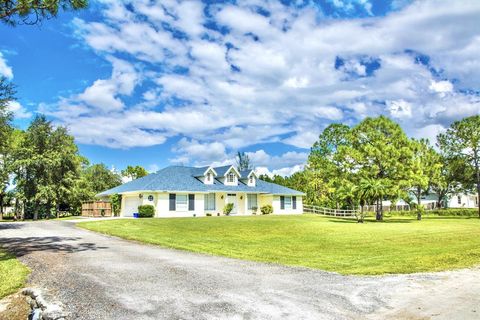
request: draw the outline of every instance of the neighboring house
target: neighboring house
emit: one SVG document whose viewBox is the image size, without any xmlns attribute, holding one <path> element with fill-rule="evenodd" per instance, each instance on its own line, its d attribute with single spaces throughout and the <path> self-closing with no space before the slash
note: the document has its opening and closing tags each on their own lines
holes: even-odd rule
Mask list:
<svg viewBox="0 0 480 320">
<path fill-rule="evenodd" d="M 477 195 L 473 194 L 458 193 L 449 196 L 442 201 L 442 208 L 478 208 L 479 203 Z M 426 195 L 422 195 L 421 199 L 421 203 L 424 207 L 429 208 L 438 208 L 438 195 L 435 193 L 430 193 Z M 404 200 L 400 200 L 395 204 L 398 206 L 407 206 L 408 204 Z M 383 206 L 390 206 L 392 202 L 388 201 L 383 201 Z M 411 196 L 414 203 L 418 202 L 413 194 Z"/>
<path fill-rule="evenodd" d="M 457 194 L 450 197 L 447 202 L 447 207 L 450 208 L 478 208 L 479 205 L 478 196 L 473 194 Z"/>
<path fill-rule="evenodd" d="M 155 208 L 155 217 L 181 217 L 204 216 L 208 213 L 215 215 L 223 213 L 223 209 L 227 203 L 234 203 L 232 215 L 251 215 L 256 207 L 258 215 L 263 205 L 272 205 L 274 214 L 303 214 L 303 199 L 304 193 L 258 179 L 257 175 L 253 170 L 239 172 L 234 166 L 212 167 L 196 167 L 170 166 L 157 172 L 121 185 L 98 194 L 97 197 L 107 197 L 117 193 L 122 195 L 121 211 L 120 216 L 129 218 L 138 211 L 138 205 L 152 204 Z"/>
</svg>

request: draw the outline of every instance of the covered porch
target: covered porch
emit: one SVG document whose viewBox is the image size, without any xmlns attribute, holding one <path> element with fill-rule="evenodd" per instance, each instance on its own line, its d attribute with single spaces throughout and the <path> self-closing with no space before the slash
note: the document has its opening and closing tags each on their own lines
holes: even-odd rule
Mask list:
<svg viewBox="0 0 480 320">
<path fill-rule="evenodd" d="M 217 215 L 218 213 L 223 214 L 223 211 L 227 204 L 231 203 L 233 204 L 233 208 L 229 215 L 245 215 L 260 214 L 260 208 L 263 204 L 262 200 L 263 196 L 257 193 L 233 192 L 217 192 L 213 193 L 208 193 L 204 195 L 204 210 L 205 214 L 210 213 L 213 215 Z"/>
</svg>

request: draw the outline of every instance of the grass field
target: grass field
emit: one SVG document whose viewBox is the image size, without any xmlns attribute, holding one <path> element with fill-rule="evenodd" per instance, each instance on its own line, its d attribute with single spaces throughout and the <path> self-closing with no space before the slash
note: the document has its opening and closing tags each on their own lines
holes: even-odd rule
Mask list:
<svg viewBox="0 0 480 320">
<path fill-rule="evenodd" d="M 27 277 L 29 273 L 29 269 L 21 263 L 12 255 L 0 248 L 0 299 L 16 291 L 20 288 L 24 286 Z"/>
<path fill-rule="evenodd" d="M 95 222 L 81 222 L 78 226 L 94 231 L 172 248 L 249 260 L 276 263 L 293 266 L 301 266 L 337 272 L 344 274 L 367 274 L 374 275 L 390 273 L 408 273 L 443 270 L 466 267 L 480 264 L 480 218 L 465 218 L 431 217 L 417 222 L 414 217 L 389 218 L 384 222 L 367 221 L 363 224 L 358 224 L 354 221 L 331 218 L 306 214 L 299 216 L 261 216 L 153 219 L 115 220 Z"/>
</svg>

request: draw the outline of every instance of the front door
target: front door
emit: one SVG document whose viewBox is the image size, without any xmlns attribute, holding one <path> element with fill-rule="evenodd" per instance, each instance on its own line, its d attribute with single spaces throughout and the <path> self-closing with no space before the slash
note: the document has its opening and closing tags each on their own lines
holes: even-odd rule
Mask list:
<svg viewBox="0 0 480 320">
<path fill-rule="evenodd" d="M 227 197 L 227 203 L 233 203 L 233 210 L 232 208 L 231 214 L 233 214 L 237 213 L 237 199 L 236 194 L 228 194 Z"/>
</svg>

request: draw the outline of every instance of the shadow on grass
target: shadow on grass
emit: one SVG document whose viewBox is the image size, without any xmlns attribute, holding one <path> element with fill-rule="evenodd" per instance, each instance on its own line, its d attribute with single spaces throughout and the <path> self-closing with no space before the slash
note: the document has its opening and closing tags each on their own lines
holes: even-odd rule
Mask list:
<svg viewBox="0 0 480 320">
<path fill-rule="evenodd" d="M 98 246 L 94 243 L 81 243 L 74 242 L 82 238 L 76 237 L 66 237 L 51 236 L 47 237 L 26 237 L 0 238 L 0 245 L 17 257 L 20 257 L 31 253 L 38 252 L 67 253 L 72 253 L 86 251 L 95 251 L 101 249 L 109 249 L 105 246 Z"/>
</svg>

